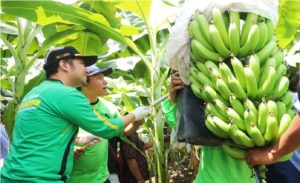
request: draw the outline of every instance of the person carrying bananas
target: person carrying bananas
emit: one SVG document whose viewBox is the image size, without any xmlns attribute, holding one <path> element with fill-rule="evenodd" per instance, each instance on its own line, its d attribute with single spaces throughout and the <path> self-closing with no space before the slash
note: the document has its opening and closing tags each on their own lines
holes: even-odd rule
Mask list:
<svg viewBox="0 0 300 183">
<path fill-rule="evenodd" d="M 300 134 L 300 109 L 298 109 L 298 112 L 294 118 L 291 124 L 287 130 L 281 137 L 277 143 L 271 146 L 266 147 L 262 148 L 258 148 L 249 150 L 246 155 L 246 160 L 249 166 L 253 167 L 257 165 L 266 165 L 275 163 L 282 157 L 294 151 L 300 147 L 300 140 L 299 142 Z M 298 95 L 299 101 L 300 99 L 300 83 L 299 81 L 297 88 Z"/>
<path fill-rule="evenodd" d="M 122 136 L 124 127 L 147 116 L 150 112 L 149 108 L 144 106 L 138 107 L 131 113 L 123 117 L 111 119 L 105 118 L 92 108 L 89 101 L 81 92 L 76 89 L 86 83 L 87 72 L 86 67 L 94 64 L 97 60 L 97 56 L 82 56 L 75 48 L 68 46 L 51 49 L 48 53 L 45 60 L 44 69 L 46 73 L 46 80 L 26 94 L 16 112 L 16 120 L 13 135 L 13 139 L 7 159 L 1 171 L 0 183 L 20 182 L 25 183 L 29 182 L 33 183 L 48 182 L 69 182 L 71 172 L 73 165 L 73 156 L 74 142 L 76 138 L 79 127 L 97 136 L 104 138 L 110 138 L 116 136 Z"/>
<path fill-rule="evenodd" d="M 233 159 L 223 151 L 222 147 L 201 146 L 200 161 L 197 175 L 193 183 L 242 183 L 240 182 L 247 183 L 255 183 L 255 179 L 252 175 L 252 171 L 247 165 L 245 161 Z M 171 81 L 169 93 L 169 102 L 172 104 L 168 106 L 176 105 L 176 92 L 180 90 L 184 87 L 184 83 L 180 78 L 178 74 L 173 74 L 171 77 Z M 176 119 L 176 115 L 172 118 Z M 169 111 L 166 108 L 165 111 Z M 177 114 L 173 113 L 175 115 Z"/>
</svg>

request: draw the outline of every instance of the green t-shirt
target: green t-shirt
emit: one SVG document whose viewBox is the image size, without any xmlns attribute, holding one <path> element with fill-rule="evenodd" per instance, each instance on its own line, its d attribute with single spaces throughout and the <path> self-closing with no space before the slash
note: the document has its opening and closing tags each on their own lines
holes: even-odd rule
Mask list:
<svg viewBox="0 0 300 183">
<path fill-rule="evenodd" d="M 16 115 L 16 121 L 13 134 L 13 139 L 7 159 L 1 171 L 1 183 L 6 182 L 36 182 L 40 183 L 47 182 L 68 182 L 71 174 L 73 163 L 73 157 L 74 141 L 79 127 L 95 135 L 105 138 L 110 138 L 114 136 L 121 136 L 125 124 L 118 118 L 108 120 L 104 118 L 90 106 L 89 101 L 82 93 L 71 87 L 66 86 L 57 80 L 46 80 L 29 92 L 24 98 Z"/>
<path fill-rule="evenodd" d="M 201 155 L 199 167 L 196 179 L 195 179 L 194 183 L 251 183 L 255 183 L 255 178 L 251 178 L 252 171 L 247 165 L 245 161 L 236 160 L 231 158 L 230 156 L 225 153 L 221 147 L 214 147 L 202 146 L 201 149 Z M 166 112 L 165 117 L 166 117 L 169 124 L 176 124 L 176 111 L 176 106 L 172 105 L 168 101 L 164 101 L 164 111 Z"/>
<path fill-rule="evenodd" d="M 197 176 L 194 183 L 226 183 L 256 183 L 255 177 L 252 177 L 252 170 L 248 166 L 245 161 L 237 160 L 232 158 L 223 151 L 222 147 L 214 147 L 203 146 L 201 149 L 201 156 Z"/>
<path fill-rule="evenodd" d="M 84 182 L 93 183 L 102 183 L 106 181 L 109 175 L 108 164 L 108 140 L 102 139 L 100 142 L 93 146 L 89 146 L 85 151 L 78 159 L 74 160 L 73 170 L 71 176 L 71 183 L 80 183 Z M 92 105 L 94 109 L 100 113 L 103 116 L 107 118 L 117 118 L 119 114 L 116 108 L 113 104 L 109 102 L 99 98 L 99 100 L 96 104 Z M 78 136 L 87 132 L 81 129 L 80 128 Z"/>
</svg>

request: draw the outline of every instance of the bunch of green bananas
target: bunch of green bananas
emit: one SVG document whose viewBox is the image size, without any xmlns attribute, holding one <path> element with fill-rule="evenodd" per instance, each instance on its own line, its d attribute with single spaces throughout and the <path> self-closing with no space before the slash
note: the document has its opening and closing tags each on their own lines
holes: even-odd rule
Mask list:
<svg viewBox="0 0 300 183">
<path fill-rule="evenodd" d="M 228 140 L 223 146 L 224 151 L 234 158 L 243 159 L 245 150 L 257 146 L 262 147 L 276 142 L 279 138 L 286 130 L 290 124 L 294 115 L 292 108 L 292 93 L 288 91 L 289 79 L 285 76 L 287 68 L 284 62 L 284 57 L 283 53 L 277 46 L 276 39 L 273 35 L 273 25 L 271 21 L 252 13 L 225 12 L 223 13 L 215 7 L 212 12 L 212 20 L 210 21 L 202 14 L 198 12 L 189 24 L 188 29 L 191 39 L 191 53 L 192 63 L 190 67 L 189 79 L 191 83 L 191 87 L 195 95 L 206 102 L 206 119 L 205 123 L 208 129 L 217 136 Z M 245 15 L 243 20 L 240 15 Z"/>
</svg>

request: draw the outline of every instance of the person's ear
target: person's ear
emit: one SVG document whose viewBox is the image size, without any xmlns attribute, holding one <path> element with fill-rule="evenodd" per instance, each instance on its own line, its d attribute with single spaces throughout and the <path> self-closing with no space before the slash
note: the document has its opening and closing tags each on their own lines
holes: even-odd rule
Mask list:
<svg viewBox="0 0 300 183">
<path fill-rule="evenodd" d="M 59 63 L 59 68 L 63 70 L 63 71 L 67 71 L 68 70 L 68 66 L 69 64 L 63 60 L 60 60 Z"/>
</svg>

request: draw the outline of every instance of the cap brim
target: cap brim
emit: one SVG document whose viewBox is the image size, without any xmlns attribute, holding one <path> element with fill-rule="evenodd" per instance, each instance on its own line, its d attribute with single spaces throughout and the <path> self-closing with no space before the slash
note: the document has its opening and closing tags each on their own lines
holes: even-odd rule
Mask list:
<svg viewBox="0 0 300 183">
<path fill-rule="evenodd" d="M 94 72 L 88 74 L 88 76 L 90 76 L 101 73 L 104 75 L 108 75 L 112 73 L 113 69 L 112 71 L 112 68 L 106 68 L 104 69 L 100 69 Z"/>
<path fill-rule="evenodd" d="M 96 62 L 98 58 L 97 56 L 75 56 L 75 58 L 79 58 L 83 60 L 84 60 L 85 64 L 86 67 L 90 66 L 96 63 Z"/>
</svg>

